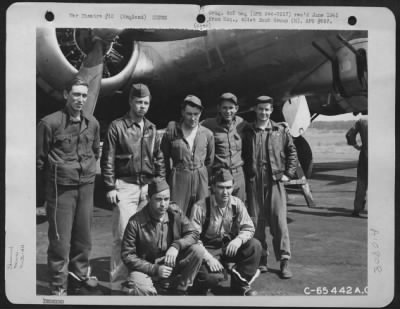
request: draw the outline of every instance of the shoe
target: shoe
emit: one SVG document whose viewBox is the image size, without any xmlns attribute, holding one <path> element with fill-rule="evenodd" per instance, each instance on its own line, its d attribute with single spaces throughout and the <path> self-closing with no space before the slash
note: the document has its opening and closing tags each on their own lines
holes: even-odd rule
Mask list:
<svg viewBox="0 0 400 309">
<path fill-rule="evenodd" d="M 59 287 L 53 287 L 51 290 L 51 295 L 58 296 L 67 296 L 68 294 L 67 295 L 67 290 L 63 288 Z"/>
<path fill-rule="evenodd" d="M 83 279 L 71 272 L 69 272 L 68 283 L 68 295 L 104 295 L 104 294 L 98 287 L 98 281 L 96 277 L 89 277 L 85 279 Z"/>
<path fill-rule="evenodd" d="M 292 273 L 289 268 L 288 261 L 288 259 L 283 259 L 285 260 L 281 260 L 280 264 L 280 268 L 281 272 L 280 274 L 282 279 L 288 279 L 292 277 Z"/>
<path fill-rule="evenodd" d="M 267 258 L 268 257 L 265 256 L 261 257 L 259 266 L 258 268 L 262 274 L 263 273 L 268 272 L 267 259 Z"/>
<path fill-rule="evenodd" d="M 247 289 L 243 292 L 243 296 L 256 296 L 258 295 L 257 291 L 254 290 L 250 288 L 248 289 Z"/>
</svg>

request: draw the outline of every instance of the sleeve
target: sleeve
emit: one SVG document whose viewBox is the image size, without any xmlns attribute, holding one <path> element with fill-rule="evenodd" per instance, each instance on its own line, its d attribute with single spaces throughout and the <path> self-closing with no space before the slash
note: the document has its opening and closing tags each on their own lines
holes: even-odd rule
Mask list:
<svg viewBox="0 0 400 309">
<path fill-rule="evenodd" d="M 251 136 L 247 130 L 248 129 L 245 129 L 242 135 L 242 157 L 244 164 L 243 168 L 244 170 L 245 175 L 248 180 L 253 179 L 255 176 L 256 172 L 253 168 L 253 158 L 251 140 Z"/>
<path fill-rule="evenodd" d="M 238 210 L 237 223 L 239 226 L 239 232 L 236 238 L 237 238 L 241 239 L 242 243 L 245 243 L 253 237 L 255 232 L 255 228 L 253 222 L 250 217 L 244 204 L 240 201 L 237 206 L 238 206 Z"/>
<path fill-rule="evenodd" d="M 292 137 L 288 128 L 284 128 L 284 133 L 286 137 L 286 143 L 285 147 L 286 157 L 287 158 L 286 163 L 286 168 L 285 173 L 289 178 L 293 178 L 295 176 L 297 168 L 298 161 L 297 160 L 297 151 L 295 145 L 294 145 Z"/>
<path fill-rule="evenodd" d="M 48 154 L 50 150 L 52 141 L 52 132 L 48 125 L 44 121 L 40 121 L 37 127 L 36 136 L 36 183 L 37 201 L 39 204 L 43 204 L 45 197 L 45 169 L 47 162 Z"/>
<path fill-rule="evenodd" d="M 177 240 L 172 243 L 172 246 L 178 249 L 179 250 L 183 250 L 194 244 L 198 242 L 199 238 L 199 234 L 198 230 L 194 227 L 190 220 L 183 214 L 179 213 L 181 225 L 181 229 L 182 233 L 181 238 Z"/>
<path fill-rule="evenodd" d="M 156 135 L 155 140 L 155 144 L 153 152 L 154 175 L 154 176 L 164 178 L 166 177 L 166 169 L 164 157 L 163 153 L 161 149 L 161 144 L 163 137 L 161 133 L 155 132 Z"/>
<path fill-rule="evenodd" d="M 115 189 L 115 157 L 117 138 L 117 131 L 115 126 L 112 122 L 108 129 L 103 145 L 102 154 L 100 162 L 103 179 L 105 186 L 107 192 Z"/>
<path fill-rule="evenodd" d="M 36 164 L 37 170 L 42 173 L 47 163 L 47 159 L 49 151 L 50 151 L 52 140 L 52 132 L 49 126 L 44 121 L 40 121 L 37 127 L 36 136 Z"/>
<path fill-rule="evenodd" d="M 96 160 L 99 158 L 100 152 L 100 127 L 98 122 L 96 120 L 96 130 L 95 134 L 92 148 L 95 156 Z"/>
<path fill-rule="evenodd" d="M 357 134 L 359 130 L 359 121 L 356 121 L 353 126 L 347 131 L 346 136 L 347 144 L 351 146 L 355 146 L 357 144 L 356 139 Z"/>
<path fill-rule="evenodd" d="M 214 135 L 210 132 L 207 139 L 207 150 L 205 164 L 209 173 L 210 176 L 210 171 L 214 161 L 215 150 L 215 146 Z"/>
<path fill-rule="evenodd" d="M 198 233 L 200 236 L 202 232 L 202 226 L 204 223 L 204 216 L 202 212 L 202 208 L 199 204 L 195 203 L 192 208 L 190 216 L 190 221 L 191 219 L 192 224 Z"/>
<path fill-rule="evenodd" d="M 124 233 L 121 245 L 121 258 L 124 264 L 125 264 L 129 271 L 139 271 L 152 276 L 156 274 L 158 269 L 158 266 L 147 261 L 141 258 L 137 255 L 137 251 L 136 242 L 138 238 L 139 224 L 133 219 L 129 221 Z"/>
<path fill-rule="evenodd" d="M 202 232 L 202 227 L 204 223 L 205 218 L 205 214 L 202 207 L 197 203 L 193 205 L 190 217 L 190 219 L 194 227 L 197 231 L 200 236 Z M 204 249 L 204 258 L 206 261 L 211 259 L 213 257 L 204 246 L 200 238 L 198 242 Z"/>
<path fill-rule="evenodd" d="M 170 163 L 171 155 L 171 145 L 168 133 L 167 134 L 167 130 L 163 135 L 161 139 L 161 150 L 163 154 L 164 158 L 165 168 L 166 178 L 167 180 L 171 172 L 171 161 Z"/>
</svg>

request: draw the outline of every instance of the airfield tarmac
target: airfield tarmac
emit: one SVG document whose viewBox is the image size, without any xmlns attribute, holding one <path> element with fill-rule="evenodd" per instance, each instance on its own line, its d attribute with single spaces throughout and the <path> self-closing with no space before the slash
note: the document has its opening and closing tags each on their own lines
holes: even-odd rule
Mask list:
<svg viewBox="0 0 400 309">
<path fill-rule="evenodd" d="M 334 153 L 325 147 L 318 150 L 319 144 L 310 143 L 314 151 L 314 167 L 312 177 L 309 181 L 315 203 L 317 208 L 309 208 L 300 192 L 288 190 L 288 222 L 292 254 L 290 265 L 293 275 L 292 279 L 285 280 L 279 279 L 279 262 L 275 261 L 270 236 L 268 238 L 271 250 L 268 262 L 269 272 L 260 275 L 252 285 L 259 295 L 316 295 L 324 290 L 317 289 L 325 287 L 329 291 L 329 295 L 345 295 L 346 291 L 359 289 L 360 293 L 364 293 L 364 289 L 367 285 L 367 211 L 362 213 L 360 218 L 352 217 L 354 193 L 356 182 L 356 172 L 358 153 L 347 146 L 343 151 L 339 150 L 340 146 L 336 145 Z M 105 294 L 110 294 L 108 282 L 109 263 L 111 248 L 111 210 L 102 197 L 101 182 L 99 181 L 96 189 L 92 239 L 93 245 L 91 259 L 92 275 L 97 276 L 102 289 Z M 37 295 L 49 295 L 46 254 L 48 244 L 47 237 L 47 221 L 38 219 L 37 228 Z M 219 293 L 224 294 L 224 288 Z M 223 286 L 228 287 L 227 281 Z M 325 139 L 319 135 L 320 140 Z"/>
</svg>

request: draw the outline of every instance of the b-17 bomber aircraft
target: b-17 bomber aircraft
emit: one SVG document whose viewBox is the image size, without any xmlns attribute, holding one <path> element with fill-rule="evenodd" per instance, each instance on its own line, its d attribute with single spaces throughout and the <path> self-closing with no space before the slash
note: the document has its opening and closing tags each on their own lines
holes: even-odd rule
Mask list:
<svg viewBox="0 0 400 309">
<path fill-rule="evenodd" d="M 128 109 L 128 93 L 131 82 L 143 82 L 149 86 L 152 96 L 152 100 L 148 118 L 162 128 L 171 120 L 178 120 L 180 103 L 188 93 L 200 97 L 205 108 L 204 117 L 215 115 L 217 99 L 224 92 L 231 92 L 237 95 L 239 102 L 239 113 L 246 118 L 251 118 L 251 103 L 258 95 L 270 95 L 277 104 L 272 117 L 275 121 L 288 121 L 299 155 L 299 159 L 306 175 L 310 175 L 312 166 L 312 152 L 306 140 L 302 136 L 313 119 L 320 115 L 367 112 L 368 106 L 367 59 L 368 31 L 298 30 L 197 30 L 161 29 L 113 29 L 37 28 L 37 118 L 59 109 L 63 102 L 62 93 L 64 85 L 78 73 L 90 80 L 90 92 L 85 108 L 99 119 L 103 133 L 112 120 L 123 115 Z"/>
</svg>

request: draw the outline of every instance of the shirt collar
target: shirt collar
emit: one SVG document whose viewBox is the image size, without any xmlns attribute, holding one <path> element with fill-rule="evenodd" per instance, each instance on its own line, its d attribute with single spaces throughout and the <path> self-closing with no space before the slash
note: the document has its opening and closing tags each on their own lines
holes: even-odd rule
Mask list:
<svg viewBox="0 0 400 309">
<path fill-rule="evenodd" d="M 87 122 L 88 118 L 87 114 L 83 111 L 80 112 L 80 121 L 77 120 L 72 118 L 69 113 L 66 107 L 64 107 L 63 110 L 62 110 L 66 117 L 66 123 L 82 123 L 85 119 Z"/>
<path fill-rule="evenodd" d="M 130 117 L 129 112 L 124 115 L 123 119 L 127 126 L 130 127 L 135 124 L 136 126 L 140 127 L 138 122 L 135 121 Z M 143 128 L 144 130 L 153 125 L 144 117 L 143 120 L 144 124 Z"/>
</svg>

